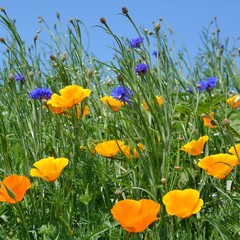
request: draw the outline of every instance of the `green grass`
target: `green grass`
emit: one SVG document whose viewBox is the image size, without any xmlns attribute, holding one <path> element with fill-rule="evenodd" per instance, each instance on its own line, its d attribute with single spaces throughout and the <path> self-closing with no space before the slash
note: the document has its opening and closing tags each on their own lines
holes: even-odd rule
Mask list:
<svg viewBox="0 0 240 240">
<path fill-rule="evenodd" d="M 152 32 L 137 27 L 129 15 L 125 15 L 136 30 L 136 37 L 140 36 L 144 38 L 144 42 L 140 49 L 129 48 L 127 36 L 121 38 L 115 35 L 107 24 L 98 25 L 107 33 L 105 37 L 112 37 L 117 44 L 113 49 L 113 61 L 103 62 L 88 53 L 82 43 L 82 34 L 86 34 L 84 25 L 80 21 L 73 19 L 67 24 L 68 33 L 59 32 L 56 26 L 52 32 L 44 21 L 40 21 L 42 29 L 31 47 L 27 47 L 5 10 L 1 9 L 0 22 L 7 30 L 9 36 L 1 38 L 1 43 L 4 48 L 0 76 L 0 180 L 11 174 L 26 175 L 31 181 L 32 185 L 26 194 L 23 201 L 14 205 L 0 203 L 0 239 L 126 239 L 127 233 L 113 218 L 110 211 L 117 200 L 149 198 L 161 204 L 159 219 L 141 233 L 131 235 L 128 239 L 240 239 L 240 221 L 240 182 L 239 165 L 225 179 L 220 180 L 208 175 L 197 166 L 198 160 L 209 155 L 228 152 L 228 148 L 240 142 L 239 109 L 231 109 L 226 102 L 229 97 L 239 93 L 239 74 L 236 57 L 232 52 L 237 51 L 235 46 L 230 46 L 229 41 L 221 39 L 216 20 L 214 24 L 203 30 L 201 35 L 202 45 L 193 63 L 188 55 L 187 48 L 173 30 L 162 21 L 160 31 L 153 26 Z M 74 115 L 57 115 L 43 108 L 41 101 L 30 99 L 29 92 L 36 87 L 47 87 L 56 93 L 62 88 L 73 83 L 92 90 L 91 95 L 80 104 L 89 106 L 91 113 L 81 120 Z M 171 190 L 191 188 L 199 190 L 204 205 L 200 212 L 184 220 L 177 217 L 168 215 L 162 202 L 162 197 Z M 140 142 L 145 146 L 145 150 L 139 153 L 139 158 L 129 160 L 120 153 L 116 158 L 110 159 L 92 153 L 93 146 L 103 140 L 120 139 L 133 146 Z M 50 183 L 38 178 L 31 178 L 29 171 L 35 162 L 48 156 L 69 158 L 69 164 L 55 182 Z M 130 87 L 133 92 L 132 103 L 115 113 L 99 100 L 102 96 L 110 94 L 111 90 L 120 84 Z M 196 157 L 179 150 L 182 145 L 205 135 L 210 137 L 201 155 Z M 217 76 L 217 86 L 210 91 L 188 93 L 188 87 L 194 87 L 196 83 L 211 76 Z M 214 122 L 217 128 L 209 128 L 203 125 L 202 116 L 215 111 Z M 139 77 L 135 71 L 136 65 L 143 62 L 150 66 L 145 76 Z M 24 83 L 16 82 L 13 76 L 20 71 L 25 77 Z M 160 108 L 154 99 L 156 95 L 163 96 L 163 104 Z M 49 42 L 41 41 L 41 34 L 49 33 Z M 232 181 L 232 188 L 226 192 L 227 179 Z M 152 48 L 160 53 L 157 58 L 152 57 Z M 146 111 L 142 105 L 143 100 L 147 103 L 150 111 Z M 224 44 L 224 51 L 220 51 L 219 44 Z M 224 119 L 230 120 L 230 124 L 226 125 Z"/>
</svg>

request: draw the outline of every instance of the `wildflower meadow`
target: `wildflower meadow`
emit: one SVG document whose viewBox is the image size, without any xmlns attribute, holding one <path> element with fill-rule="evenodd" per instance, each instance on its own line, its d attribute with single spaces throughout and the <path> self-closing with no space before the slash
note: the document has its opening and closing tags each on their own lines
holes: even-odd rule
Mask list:
<svg viewBox="0 0 240 240">
<path fill-rule="evenodd" d="M 58 31 L 61 20 L 60 13 L 56 15 L 57 24 L 51 29 L 43 18 L 38 18 L 40 29 L 31 46 L 26 46 L 24 36 L 20 36 L 14 22 L 3 7 L 0 12 L 0 27 L 7 30 L 7 36 L 0 36 L 1 51 L 0 88 L 0 218 L 0 239 L 7 240 L 21 239 L 25 240 L 36 239 L 48 240 L 57 239 L 100 240 L 143 239 L 147 240 L 190 239 L 198 240 L 213 239 L 240 240 L 240 176 L 239 167 L 240 145 L 240 79 L 238 60 L 240 51 L 234 42 L 222 38 L 216 17 L 201 33 L 202 45 L 193 61 L 189 56 L 187 48 L 175 32 L 161 18 L 149 29 L 139 28 L 131 17 L 131 11 L 124 7 L 121 12 L 122 18 L 126 18 L 135 31 L 135 36 L 117 36 L 106 18 L 102 17 L 96 25 L 114 41 L 111 60 L 105 63 L 88 52 L 82 41 L 85 31 L 84 25 L 79 19 L 69 19 L 66 32 Z M 48 35 L 47 42 L 42 34 Z"/>
</svg>

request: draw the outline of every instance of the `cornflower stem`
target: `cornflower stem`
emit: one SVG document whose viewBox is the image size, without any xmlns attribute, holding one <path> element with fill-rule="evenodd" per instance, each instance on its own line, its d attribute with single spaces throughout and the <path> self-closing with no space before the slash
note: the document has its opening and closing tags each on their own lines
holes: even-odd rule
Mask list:
<svg viewBox="0 0 240 240">
<path fill-rule="evenodd" d="M 21 220 L 23 224 L 23 226 L 26 232 L 26 236 L 28 240 L 29 239 L 30 240 L 31 238 L 29 234 L 25 219 L 24 215 L 22 210 L 21 203 L 16 203 L 15 205 L 20 216 Z"/>
</svg>

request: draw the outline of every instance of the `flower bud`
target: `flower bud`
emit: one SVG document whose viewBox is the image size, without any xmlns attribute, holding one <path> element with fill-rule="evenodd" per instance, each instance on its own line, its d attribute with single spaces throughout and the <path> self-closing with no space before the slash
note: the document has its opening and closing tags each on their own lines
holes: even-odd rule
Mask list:
<svg viewBox="0 0 240 240">
<path fill-rule="evenodd" d="M 161 27 L 161 25 L 157 22 L 154 27 L 155 32 L 159 32 L 159 31 Z"/>
<path fill-rule="evenodd" d="M 128 14 L 128 9 L 125 7 L 122 8 L 122 13 L 124 14 Z"/>
<path fill-rule="evenodd" d="M 167 183 L 167 179 L 165 178 L 163 178 L 160 180 L 163 185 L 165 185 Z"/>
<path fill-rule="evenodd" d="M 106 24 L 106 20 L 103 16 L 102 18 L 101 16 L 100 21 L 102 24 Z"/>
<path fill-rule="evenodd" d="M 87 75 L 90 79 L 92 77 L 94 72 L 93 71 L 91 68 L 88 68 L 87 71 Z"/>
<path fill-rule="evenodd" d="M 13 74 L 14 73 L 9 73 L 8 78 L 11 82 L 12 81 L 16 79 L 15 78 Z"/>
</svg>

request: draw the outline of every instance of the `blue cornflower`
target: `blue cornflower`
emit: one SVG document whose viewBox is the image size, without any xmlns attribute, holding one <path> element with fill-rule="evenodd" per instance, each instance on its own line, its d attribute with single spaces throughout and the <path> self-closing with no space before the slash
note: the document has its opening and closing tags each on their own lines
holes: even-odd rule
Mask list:
<svg viewBox="0 0 240 240">
<path fill-rule="evenodd" d="M 217 78 L 214 76 L 209 78 L 208 78 L 204 80 L 206 85 L 205 90 L 208 91 L 209 91 L 216 86 L 217 82 Z"/>
<path fill-rule="evenodd" d="M 154 51 L 153 50 L 152 55 L 156 57 L 156 58 L 160 56 L 160 52 L 158 51 Z"/>
<path fill-rule="evenodd" d="M 147 65 L 145 63 L 141 63 L 137 65 L 136 68 L 136 73 L 140 75 L 142 75 L 146 74 L 148 69 L 147 70 Z"/>
<path fill-rule="evenodd" d="M 141 37 L 141 38 L 132 39 L 130 42 L 130 46 L 133 48 L 140 48 L 140 47 L 144 40 L 145 39 Z"/>
<path fill-rule="evenodd" d="M 200 92 L 205 91 L 209 91 L 216 86 L 217 82 L 217 78 L 214 76 L 209 78 L 208 78 L 204 80 L 200 81 L 196 84 L 196 90 L 198 90 Z M 188 91 L 189 93 L 193 93 L 193 89 L 191 88 L 189 88 Z"/>
<path fill-rule="evenodd" d="M 16 81 L 23 83 L 25 79 L 24 75 L 21 73 L 17 73 L 17 75 L 16 73 L 14 77 Z"/>
<path fill-rule="evenodd" d="M 130 88 L 122 86 L 120 86 L 118 87 L 113 89 L 110 95 L 115 99 L 121 101 L 121 102 L 125 102 L 130 103 L 130 98 L 132 97 L 133 93 L 133 92 Z"/>
<path fill-rule="evenodd" d="M 51 98 L 52 94 L 53 94 L 51 90 L 47 88 L 37 88 L 31 91 L 30 92 L 29 94 L 31 99 L 41 99 L 39 100 L 43 99 L 48 100 Z"/>
</svg>

